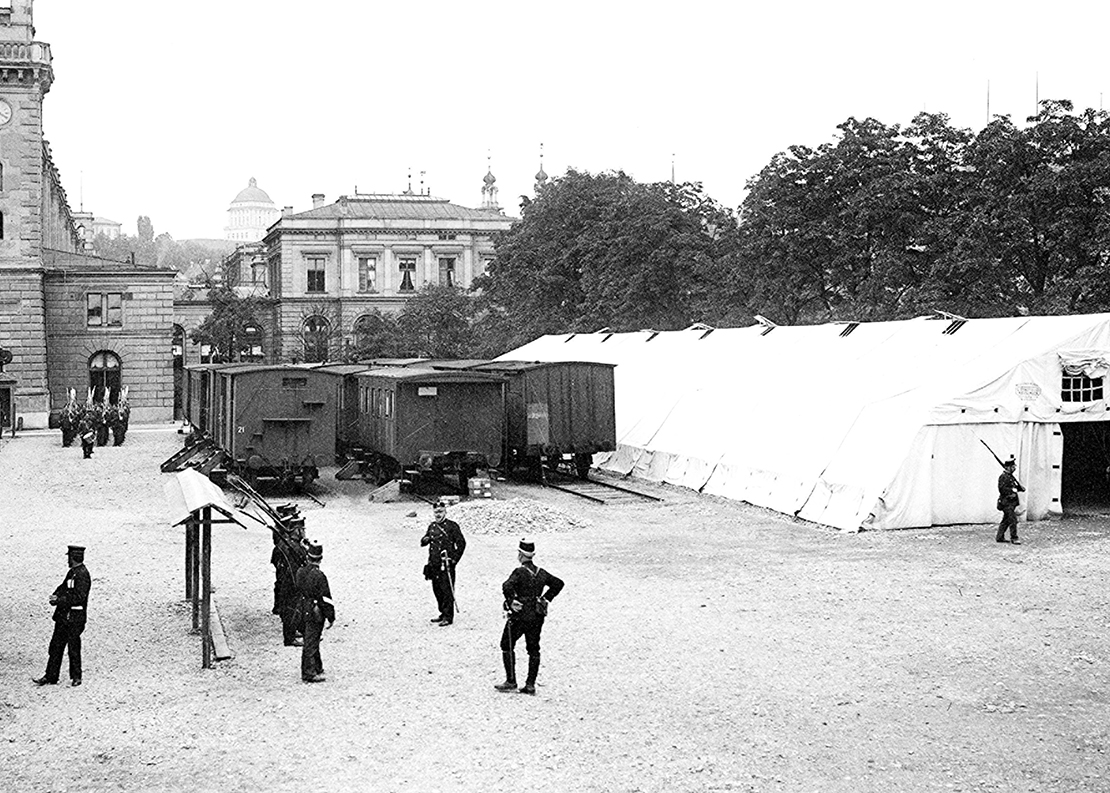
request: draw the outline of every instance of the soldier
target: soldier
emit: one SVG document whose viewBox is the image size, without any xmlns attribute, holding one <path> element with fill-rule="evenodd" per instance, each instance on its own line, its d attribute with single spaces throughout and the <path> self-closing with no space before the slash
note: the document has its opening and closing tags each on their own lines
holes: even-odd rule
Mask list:
<svg viewBox="0 0 1110 793">
<path fill-rule="evenodd" d="M 32 681 L 39 686 L 58 683 L 63 655 L 68 646 L 70 684 L 75 687 L 82 685 L 81 636 L 86 624 L 88 598 L 91 586 L 91 577 L 84 564 L 85 547 L 70 545 L 67 551 L 69 569 L 63 581 L 50 596 L 49 603 L 55 606 L 53 618 L 55 625 L 48 652 L 48 660 L 45 675 Z"/>
<path fill-rule="evenodd" d="M 84 459 L 88 459 L 92 456 L 95 445 L 96 436 L 94 426 L 94 419 L 87 411 L 80 421 L 78 432 L 80 438 Z"/>
<path fill-rule="evenodd" d="M 564 587 L 563 581 L 533 563 L 535 544 L 523 538 L 518 546 L 518 560 L 520 564 L 503 584 L 504 606 L 507 618 L 501 642 L 506 678 L 505 682 L 494 686 L 498 691 L 507 692 L 517 689 L 515 669 L 515 644 L 522 634 L 525 638 L 527 652 L 529 657 L 528 678 L 519 693 L 534 695 L 536 679 L 540 663 L 540 644 L 541 632 L 550 601 L 554 599 Z"/>
<path fill-rule="evenodd" d="M 320 644 L 325 620 L 329 629 L 334 625 L 335 615 L 328 579 L 319 567 L 323 554 L 322 545 L 309 543 L 305 563 L 296 573 L 296 587 L 300 600 L 299 606 L 304 617 L 304 635 L 301 664 L 302 679 L 306 682 L 322 682 L 326 680 L 320 652 Z"/>
<path fill-rule="evenodd" d="M 420 542 L 421 546 L 429 546 L 429 559 L 424 568 L 425 578 L 431 581 L 434 595 L 437 601 L 439 615 L 431 619 L 432 623 L 442 626 L 452 625 L 455 611 L 455 588 L 456 580 L 455 569 L 465 550 L 466 542 L 458 524 L 446 518 L 447 509 L 446 502 L 438 501 L 433 508 L 435 520 L 428 527 Z"/>
<path fill-rule="evenodd" d="M 1008 528 L 1010 533 L 1010 542 L 1014 544 L 1021 544 L 1018 538 L 1016 510 L 1019 503 L 1018 492 L 1024 492 L 1025 488 L 1021 485 L 1015 477 L 1016 461 L 1012 455 L 1003 465 L 1004 470 L 998 480 L 999 499 L 996 506 L 1004 513 L 996 534 L 996 541 L 1000 543 L 1006 542 L 1005 536 Z"/>
<path fill-rule="evenodd" d="M 296 590 L 295 575 L 300 566 L 300 559 L 280 541 L 279 535 L 276 530 L 273 534 L 274 546 L 271 557 L 271 563 L 275 569 L 274 600 L 273 613 L 281 617 L 284 646 L 302 646 L 304 642 L 296 637 Z"/>
</svg>

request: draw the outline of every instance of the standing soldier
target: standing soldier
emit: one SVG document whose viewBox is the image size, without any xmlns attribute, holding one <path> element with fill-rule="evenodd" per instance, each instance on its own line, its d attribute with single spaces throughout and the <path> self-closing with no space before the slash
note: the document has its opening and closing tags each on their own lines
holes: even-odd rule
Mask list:
<svg viewBox="0 0 1110 793">
<path fill-rule="evenodd" d="M 271 563 L 275 569 L 274 600 L 273 613 L 281 617 L 284 646 L 302 646 L 303 642 L 296 637 L 296 588 L 295 575 L 300 566 L 300 559 L 282 541 L 278 532 L 274 531 L 273 536 L 274 546 L 271 557 Z"/>
<path fill-rule="evenodd" d="M 425 578 L 431 581 L 434 594 L 440 614 L 430 622 L 443 626 L 452 625 L 455 609 L 455 569 L 465 550 L 466 542 L 458 524 L 446 518 L 447 509 L 445 501 L 438 501 L 433 508 L 435 520 L 428 527 L 420 542 L 421 546 L 429 546 L 429 558 L 424 570 Z"/>
<path fill-rule="evenodd" d="M 55 606 L 53 618 L 55 625 L 48 652 L 48 662 L 45 675 L 32 681 L 39 686 L 58 683 L 63 653 L 68 647 L 70 686 L 80 686 L 82 682 L 81 636 L 86 624 L 87 603 L 91 585 L 90 575 L 83 563 L 85 547 L 70 545 L 67 550 L 69 569 L 63 581 L 50 596 L 49 603 Z"/>
<path fill-rule="evenodd" d="M 88 410 L 81 419 L 78 428 L 84 459 L 90 458 L 93 454 L 96 439 L 94 419 Z"/>
<path fill-rule="evenodd" d="M 515 644 L 522 634 L 525 638 L 529 662 L 527 681 L 519 693 L 534 695 L 536 679 L 540 663 L 540 644 L 541 632 L 550 601 L 554 599 L 564 587 L 563 581 L 545 570 L 534 565 L 533 558 L 535 551 L 534 543 L 521 539 L 518 549 L 518 560 L 520 564 L 503 584 L 504 606 L 507 618 L 501 642 L 506 678 L 505 682 L 494 686 L 498 691 L 507 692 L 517 689 L 515 669 Z"/>
<path fill-rule="evenodd" d="M 1016 512 L 1019 502 L 1018 492 L 1024 492 L 1025 488 L 1021 485 L 1015 477 L 1016 461 L 1012 455 L 1003 465 L 1004 470 L 998 480 L 998 486 L 999 496 L 997 506 L 1003 515 L 996 534 L 996 541 L 1001 543 L 1006 541 L 1005 536 L 1008 528 L 1010 533 L 1010 542 L 1014 544 L 1020 544 L 1017 529 L 1017 519 Z"/>
<path fill-rule="evenodd" d="M 296 587 L 304 620 L 304 635 L 301 665 L 302 679 L 306 682 L 322 682 L 326 680 L 320 652 L 320 645 L 325 619 L 329 629 L 334 625 L 335 615 L 328 579 L 319 567 L 323 554 L 322 545 L 309 543 L 305 563 L 296 573 Z"/>
</svg>

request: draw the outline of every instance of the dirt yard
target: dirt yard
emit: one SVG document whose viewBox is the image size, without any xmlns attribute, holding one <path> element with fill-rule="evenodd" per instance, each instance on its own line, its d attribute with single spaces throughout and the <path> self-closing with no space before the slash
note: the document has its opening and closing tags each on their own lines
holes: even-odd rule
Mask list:
<svg viewBox="0 0 1110 793">
<path fill-rule="evenodd" d="M 30 433 L 0 442 L 0 551 L 4 560 L 0 617 L 9 634 L 0 651 L 0 791 L 645 791 L 1110 791 L 1109 518 L 1103 515 L 1021 526 L 1023 546 L 995 544 L 992 525 L 850 535 L 678 489 L 653 487 L 663 504 L 597 505 L 554 491 L 496 482 L 494 498 L 535 507 L 541 520 L 468 533 L 466 514 L 478 525 L 475 503 L 455 508 L 470 542 L 459 570 L 460 615 L 450 628 L 429 624 L 435 610 L 418 540 L 431 516 L 425 503 L 370 504 L 362 483 L 320 482 L 325 508 L 299 498 L 311 537 L 321 541 L 339 619 L 321 647 L 329 682 L 312 686 L 299 680 L 299 649 L 284 647 L 272 604 L 271 538 L 264 532 L 216 526 L 212 581 L 234 658 L 205 671 L 184 598 L 184 531 L 170 527 L 158 464 L 182 443 L 172 428 L 137 427 L 121 448 L 101 448 L 86 462 L 78 448 L 62 449 L 59 433 Z M 522 533 L 537 541 L 537 562 L 567 581 L 546 623 L 537 697 L 500 693 L 501 582 L 515 566 L 515 547 Z M 66 544 L 85 544 L 92 580 L 83 687 L 45 686 L 31 684 L 43 671 L 51 628 L 49 594 L 64 577 Z"/>
</svg>

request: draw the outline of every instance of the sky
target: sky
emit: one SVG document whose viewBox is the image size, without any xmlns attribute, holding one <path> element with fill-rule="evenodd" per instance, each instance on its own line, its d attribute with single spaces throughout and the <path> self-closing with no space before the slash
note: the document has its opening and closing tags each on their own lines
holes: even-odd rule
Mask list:
<svg viewBox="0 0 1110 793">
<path fill-rule="evenodd" d="M 228 205 L 253 176 L 279 208 L 311 209 L 311 194 L 396 193 L 412 187 L 466 206 L 480 205 L 482 178 L 491 167 L 505 212 L 519 216 L 520 195 L 531 195 L 543 145 L 543 169 L 553 178 L 572 168 L 593 173 L 620 170 L 643 182 L 696 180 L 722 205 L 739 206 L 748 180 L 791 144 L 814 146 L 835 140 L 837 125 L 852 116 L 905 126 L 921 111 L 947 114 L 955 125 L 979 131 L 993 114 L 1024 122 L 1040 99 L 1071 99 L 1078 109 L 1110 105 L 1110 62 L 1105 58 L 1110 2 L 939 1 L 923 4 L 856 0 L 645 3 L 567 0 L 559 3 L 336 0 L 35 0 L 36 40 L 51 44 L 55 79 L 44 105 L 44 129 L 71 205 L 119 222 L 133 236 L 139 214 L 176 239 L 224 238 Z"/>
</svg>

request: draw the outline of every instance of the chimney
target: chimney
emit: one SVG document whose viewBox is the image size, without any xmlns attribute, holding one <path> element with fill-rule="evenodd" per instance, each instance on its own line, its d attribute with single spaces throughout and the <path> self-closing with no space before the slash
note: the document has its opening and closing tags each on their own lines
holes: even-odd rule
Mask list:
<svg viewBox="0 0 1110 793">
<path fill-rule="evenodd" d="M 286 217 L 290 216 L 294 214 L 292 206 L 285 206 L 282 210 L 282 217 Z"/>
<path fill-rule="evenodd" d="M 325 199 L 324 194 L 318 193 L 312 195 L 313 209 L 319 208 L 324 205 Z"/>
</svg>

